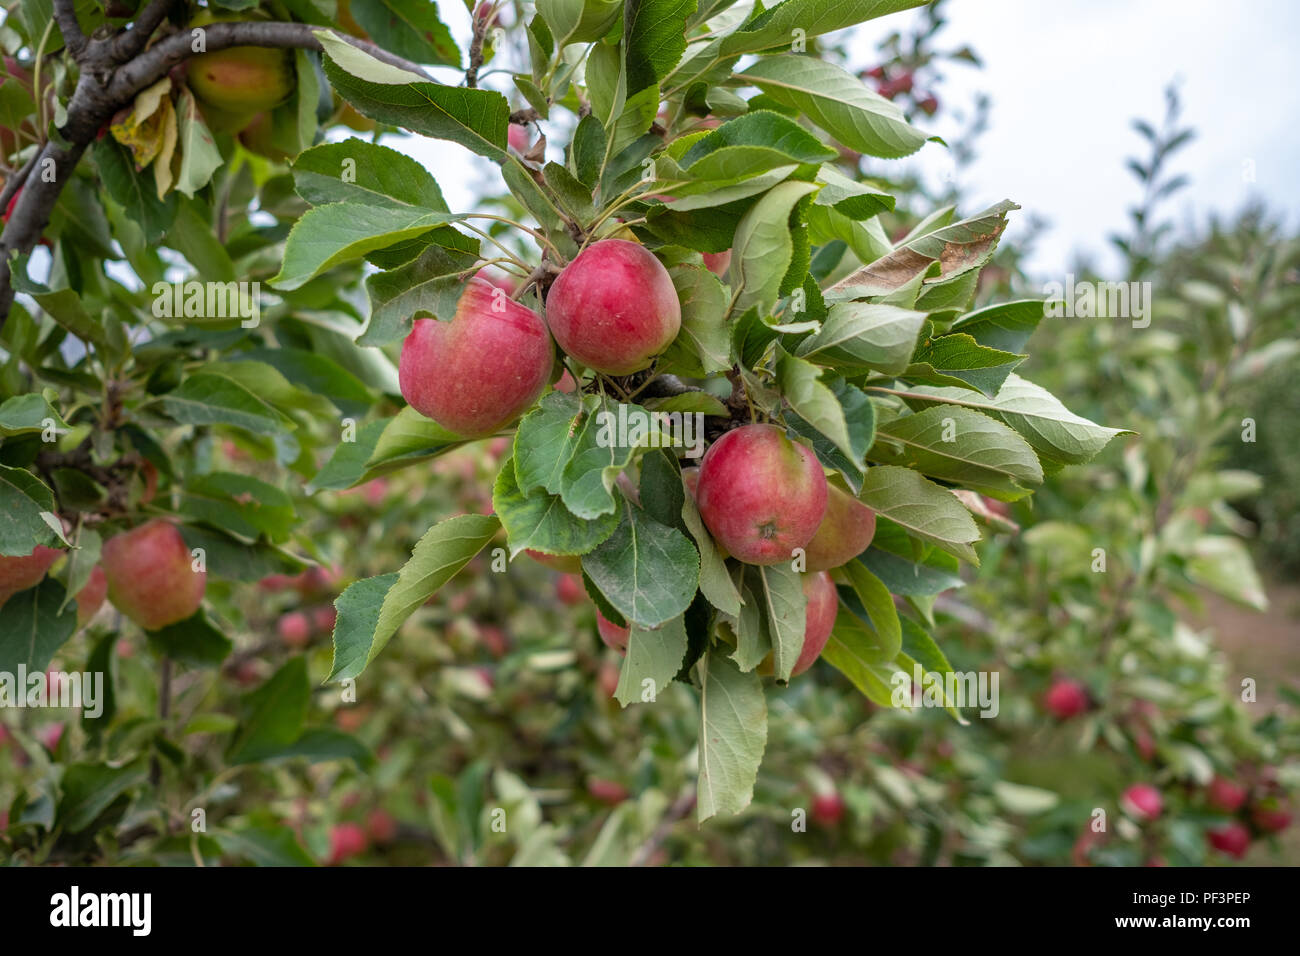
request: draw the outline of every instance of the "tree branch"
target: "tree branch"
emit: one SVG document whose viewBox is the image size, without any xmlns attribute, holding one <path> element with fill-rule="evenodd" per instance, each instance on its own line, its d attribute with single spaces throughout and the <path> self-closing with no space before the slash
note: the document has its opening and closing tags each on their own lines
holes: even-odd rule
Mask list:
<svg viewBox="0 0 1300 956">
<path fill-rule="evenodd" d="M 57 141 L 47 141 L 28 165 L 27 184 L 0 236 L 0 330 L 6 320 L 14 298 L 9 264 L 12 253 L 29 253 L 40 238 L 64 185 L 70 180 L 79 159 L 100 130 L 118 110 L 130 104 L 139 92 L 161 79 L 169 70 L 194 55 L 189 31 L 170 35 L 112 72 L 101 74 L 103 62 L 91 62 L 82 70 Z M 282 22 L 220 22 L 204 27 L 206 50 L 210 52 L 241 46 L 322 50 L 311 24 Z M 72 0 L 56 0 L 56 15 L 69 52 L 92 61 L 108 56 L 113 47 L 89 44 L 72 14 Z M 407 70 L 427 81 L 436 82 L 421 67 L 368 42 L 332 30 L 337 37 L 385 63 Z M 168 0 L 154 0 L 137 21 L 140 37 L 131 37 L 130 44 L 149 40 L 145 30 Z"/>
<path fill-rule="evenodd" d="M 207 53 L 239 46 L 252 46 L 294 49 L 323 50 L 313 31 L 321 28 L 303 23 L 277 22 L 220 22 L 205 26 L 205 45 Z M 193 56 L 191 33 L 183 32 L 166 37 L 116 71 L 107 91 L 110 98 L 124 106 L 139 92 L 161 79 L 172 68 Z M 420 67 L 369 42 L 333 30 L 336 37 L 365 52 L 384 63 L 409 71 L 428 81 L 437 82 Z"/>
<path fill-rule="evenodd" d="M 478 73 L 483 61 L 483 48 L 486 33 L 495 16 L 495 6 L 482 17 L 477 15 L 477 9 L 473 17 L 473 32 L 469 54 L 469 64 L 465 74 L 466 80 L 466 87 L 472 89 L 477 87 Z"/>
<path fill-rule="evenodd" d="M 53 9 L 54 18 L 63 38 L 65 47 L 75 60 L 80 62 L 88 42 L 87 38 L 82 31 L 76 16 L 73 0 L 54 0 Z"/>
<path fill-rule="evenodd" d="M 167 16 L 176 0 L 151 0 L 148 6 L 137 15 L 129 29 L 124 29 L 109 42 L 107 50 L 109 58 L 115 63 L 123 63 L 137 56 L 145 47 L 149 39 Z"/>
</svg>

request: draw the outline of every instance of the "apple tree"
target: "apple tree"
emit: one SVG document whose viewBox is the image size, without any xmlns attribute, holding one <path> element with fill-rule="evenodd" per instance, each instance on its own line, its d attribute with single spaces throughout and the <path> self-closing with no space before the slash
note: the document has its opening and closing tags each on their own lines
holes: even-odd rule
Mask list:
<svg viewBox="0 0 1300 956">
<path fill-rule="evenodd" d="M 897 198 L 843 156 L 897 159 L 921 150 L 930 136 L 818 45 L 854 24 L 919 5 L 915 0 L 786 0 L 768 9 L 676 0 L 538 2 L 507 29 L 497 3 L 474 8 L 472 44 L 460 52 L 431 2 L 113 3 L 57 3 L 25 4 L 0 27 L 6 60 L 0 287 L 1 367 L 0 671 L 40 674 L 87 628 L 87 672 L 113 673 L 119 625 L 145 633 L 158 684 L 116 689 L 113 712 L 87 720 L 77 758 L 9 809 L 46 852 L 83 852 L 88 835 L 116 826 L 187 756 L 177 737 L 201 732 L 230 768 L 292 759 L 367 761 L 355 738 L 308 720 L 312 691 L 306 659 L 295 655 L 235 703 L 176 720 L 173 686 L 249 653 L 238 596 L 271 574 L 327 577 L 328 559 L 304 522 L 317 496 L 362 486 L 478 442 L 506 442 L 486 508 L 430 524 L 404 563 L 353 581 L 336 600 L 327 682 L 364 695 L 366 671 L 413 613 L 480 553 L 499 577 L 528 559 L 578 570 L 606 640 L 626 654 L 614 693 L 621 706 L 647 708 L 675 680 L 692 688 L 698 703 L 698 817 L 740 812 L 749 802 L 768 735 L 768 699 L 820 658 L 881 708 L 959 707 L 935 687 L 953 668 L 932 633 L 934 596 L 975 553 L 987 500 L 1021 501 L 1050 475 L 1093 458 L 1121 431 L 1080 417 L 1016 370 L 1044 310 L 1037 299 L 970 307 L 1015 203 L 964 214 L 944 205 L 893 237 L 879 222 Z M 466 211 L 448 207 L 437 173 L 470 153 L 493 166 L 501 197 Z M 228 855 L 297 859 L 260 830 L 217 841 Z M 433 169 L 378 141 L 389 132 L 438 141 Z M 90 617 L 104 594 L 118 616 Z"/>
</svg>

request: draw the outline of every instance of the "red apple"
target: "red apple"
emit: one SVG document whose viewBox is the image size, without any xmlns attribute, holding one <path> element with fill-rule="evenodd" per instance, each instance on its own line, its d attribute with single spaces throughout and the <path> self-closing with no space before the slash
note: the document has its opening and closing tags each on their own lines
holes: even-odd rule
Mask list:
<svg viewBox="0 0 1300 956">
<path fill-rule="evenodd" d="M 385 844 L 390 843 L 395 839 L 397 832 L 397 822 L 388 812 L 381 808 L 377 808 L 368 813 L 366 827 L 370 839 L 377 844 Z"/>
<path fill-rule="evenodd" d="M 587 786 L 588 793 L 599 802 L 612 806 L 618 805 L 628 798 L 629 792 L 625 787 L 614 781 L 594 777 L 588 779 Z"/>
<path fill-rule="evenodd" d="M 838 594 L 834 583 L 828 573 L 822 571 L 802 576 L 802 589 L 807 599 L 804 641 L 801 652 L 792 671 L 792 677 L 808 670 L 824 649 L 833 628 L 838 612 Z"/>
<path fill-rule="evenodd" d="M 1088 692 L 1082 684 L 1071 679 L 1057 678 L 1044 696 L 1044 706 L 1057 720 L 1067 720 L 1087 710 L 1089 703 Z"/>
<path fill-rule="evenodd" d="M 577 386 L 572 376 L 566 368 L 562 373 L 560 377 L 555 383 L 554 388 L 558 391 L 569 394 L 575 393 Z"/>
<path fill-rule="evenodd" d="M 711 534 L 733 557 L 750 564 L 769 565 L 790 559 L 795 548 L 806 548 L 820 526 L 827 508 L 827 484 L 817 457 L 804 446 L 789 440 L 782 429 L 772 424 L 754 424 L 731 430 L 712 444 L 701 461 L 696 496 L 700 513 Z"/>
<path fill-rule="evenodd" d="M 1206 798 L 1209 806 L 1224 813 L 1235 813 L 1242 805 L 1248 796 L 1248 792 L 1246 787 L 1224 777 L 1216 775 L 1206 787 Z"/>
<path fill-rule="evenodd" d="M 416 320 L 402 347 L 399 363 L 399 384 L 404 397 L 417 411 L 453 432 L 469 438 L 485 437 L 513 421 L 539 397 L 549 380 L 554 360 L 553 344 L 540 317 L 482 279 L 470 278 L 450 323 L 427 318 Z"/>
<path fill-rule="evenodd" d="M 14 594 L 36 587 L 44 578 L 50 568 L 62 554 L 62 551 L 37 544 L 29 555 L 17 556 L 0 556 L 0 607 Z"/>
<path fill-rule="evenodd" d="M 320 633 L 329 634 L 333 632 L 337 619 L 337 610 L 331 606 L 325 606 L 314 609 L 311 616 L 313 628 Z"/>
<path fill-rule="evenodd" d="M 335 824 L 330 831 L 330 843 L 331 847 L 328 865 L 338 865 L 350 858 L 364 853 L 368 845 L 367 834 L 359 824 L 348 822 Z"/>
<path fill-rule="evenodd" d="M 156 630 L 186 619 L 198 610 L 205 592 L 206 572 L 194 570 L 190 551 L 176 525 L 162 519 L 153 519 L 131 530 L 117 535 L 104 543 L 101 554 L 101 561 L 107 580 L 109 601 L 122 613 L 146 630 Z"/>
<path fill-rule="evenodd" d="M 703 253 L 703 258 L 706 268 L 710 271 L 719 276 L 726 274 L 732 258 L 732 250 L 729 249 L 719 253 Z"/>
<path fill-rule="evenodd" d="M 509 147 L 522 154 L 528 151 L 530 141 L 530 137 L 528 131 L 525 126 L 513 123 L 508 126 L 507 136 Z"/>
<path fill-rule="evenodd" d="M 101 565 L 95 565 L 86 583 L 76 595 L 78 627 L 82 627 L 94 617 L 104 602 L 107 592 L 107 579 Z"/>
<path fill-rule="evenodd" d="M 606 660 L 601 665 L 597 674 L 598 685 L 606 698 L 613 698 L 617 689 L 620 677 L 620 667 Z"/>
<path fill-rule="evenodd" d="M 1121 797 L 1121 804 L 1128 813 L 1139 820 L 1152 820 L 1160 816 L 1163 808 L 1163 802 L 1159 791 L 1147 784 L 1135 784 L 1127 789 Z"/>
<path fill-rule="evenodd" d="M 1252 803 L 1250 810 L 1250 820 L 1258 830 L 1265 833 L 1276 833 L 1285 830 L 1291 822 L 1291 812 L 1275 797 L 1267 797 Z"/>
<path fill-rule="evenodd" d="M 1218 851 L 1237 859 L 1243 858 L 1251 840 L 1250 832 L 1241 822 L 1233 821 L 1218 827 L 1211 828 L 1206 831 L 1206 838 L 1211 847 Z"/>
<path fill-rule="evenodd" d="M 311 623 L 306 614 L 300 611 L 294 611 L 282 615 L 277 622 L 277 632 L 281 640 L 289 647 L 300 648 L 306 646 L 310 639 L 312 631 Z"/>
<path fill-rule="evenodd" d="M 621 652 L 625 652 L 629 641 L 630 627 L 620 627 L 607 619 L 598 610 L 596 613 L 599 636 L 606 645 Z"/>
<path fill-rule="evenodd" d="M 824 793 L 819 793 L 814 796 L 811 803 L 810 814 L 813 821 L 824 827 L 834 827 L 839 823 L 843 816 L 845 809 L 845 804 L 842 798 L 836 790 Z"/>
<path fill-rule="evenodd" d="M 658 259 L 641 245 L 622 239 L 608 239 L 594 242 L 567 265 L 551 287 L 546 302 L 548 326 L 560 347 L 576 360 L 596 370 L 613 375 L 625 375 L 644 369 L 677 337 L 681 322 L 680 304 L 670 276 Z"/>
<path fill-rule="evenodd" d="M 806 570 L 810 572 L 823 571 L 842 566 L 865 551 L 873 538 L 876 525 L 875 513 L 847 492 L 829 483 L 825 515 L 816 533 L 806 548 Z"/>
<path fill-rule="evenodd" d="M 478 628 L 478 640 L 495 658 L 502 658 L 509 651 L 510 643 L 509 637 L 501 627 L 493 624 L 480 624 Z"/>
<path fill-rule="evenodd" d="M 62 738 L 65 728 L 64 722 L 57 722 L 44 725 L 38 730 L 35 735 L 45 748 L 52 752 L 56 750 Z"/>
<path fill-rule="evenodd" d="M 575 606 L 583 601 L 586 597 L 586 593 L 580 578 L 576 575 L 567 574 L 560 577 L 557 582 L 557 596 L 561 603 L 567 606 Z"/>
</svg>

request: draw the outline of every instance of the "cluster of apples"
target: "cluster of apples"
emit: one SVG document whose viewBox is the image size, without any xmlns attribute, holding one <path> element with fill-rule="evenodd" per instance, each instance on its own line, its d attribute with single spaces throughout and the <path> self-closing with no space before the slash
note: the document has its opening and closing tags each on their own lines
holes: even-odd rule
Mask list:
<svg viewBox="0 0 1300 956">
<path fill-rule="evenodd" d="M 154 631 L 188 618 L 198 610 L 206 589 L 206 572 L 194 569 L 190 551 L 176 525 L 158 517 L 110 538 L 102 546 L 100 561 L 76 596 L 78 626 L 83 626 L 97 612 L 106 597 L 115 608 L 146 630 Z M 0 607 L 17 593 L 37 586 L 63 554 L 63 550 L 37 545 L 31 554 L 23 556 L 0 556 Z"/>
<path fill-rule="evenodd" d="M 552 379 L 555 366 L 554 340 L 572 358 L 595 371 L 621 377 L 644 369 L 675 340 L 681 325 L 680 304 L 668 272 L 653 254 L 637 243 L 617 238 L 593 242 L 565 267 L 548 292 L 546 322 L 535 311 L 511 299 L 505 289 L 478 275 L 469 280 L 452 320 L 417 319 L 403 345 L 399 362 L 399 382 L 403 396 L 412 407 L 451 431 L 467 438 L 487 437 L 515 420 L 538 399 Z"/>
<path fill-rule="evenodd" d="M 1291 813 L 1279 788 L 1266 772 L 1253 788 L 1217 774 L 1205 788 L 1204 796 L 1207 807 L 1220 813 L 1233 815 L 1233 819 L 1206 830 L 1206 840 L 1212 848 L 1226 855 L 1239 859 L 1244 855 L 1254 837 L 1282 832 L 1291 824 Z"/>
<path fill-rule="evenodd" d="M 546 297 L 546 318 L 510 298 L 505 289 L 478 275 L 470 279 L 451 320 L 417 319 L 404 342 L 398 364 L 401 394 L 414 409 L 451 431 L 468 438 L 488 437 L 519 418 L 555 378 L 555 344 L 582 366 L 613 377 L 644 371 L 673 341 L 681 328 L 681 307 L 668 270 L 647 248 L 626 239 L 603 239 L 590 244 L 558 274 Z M 827 572 L 865 551 L 875 533 L 875 513 L 827 479 L 816 457 L 773 424 L 747 424 L 728 431 L 710 446 L 698 467 L 683 471 L 684 485 L 697 502 L 704 523 L 725 554 L 749 565 L 767 566 L 805 556 L 803 588 L 808 599 L 804 646 L 793 673 L 804 672 L 823 650 L 839 608 L 835 585 Z M 625 651 L 630 631 L 598 615 L 599 636 L 610 646 Z M 577 558 L 529 553 L 533 558 L 564 572 L 578 571 Z M 728 254 L 719 254 L 707 267 L 726 271 Z"/>
</svg>

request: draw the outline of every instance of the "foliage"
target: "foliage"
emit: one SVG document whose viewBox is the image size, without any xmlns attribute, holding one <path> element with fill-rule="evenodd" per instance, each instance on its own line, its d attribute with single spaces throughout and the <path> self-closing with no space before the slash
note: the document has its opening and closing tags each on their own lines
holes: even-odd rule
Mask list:
<svg viewBox="0 0 1300 956">
<path fill-rule="evenodd" d="M 1277 757 L 1277 744 L 1223 702 L 1213 661 L 1164 604 L 1199 583 L 1258 599 L 1237 539 L 1187 524 L 1199 506 L 1235 531 L 1225 504 L 1236 485 L 1200 469 L 1230 412 L 1213 391 L 1198 397 L 1188 367 L 1232 379 L 1249 335 L 1180 339 L 1124 338 L 1113 323 L 1054 331 L 1035 364 L 1025 346 L 1044 319 L 1044 302 L 1006 289 L 1015 267 L 990 266 L 1014 202 L 977 212 L 926 201 L 874 163 L 920 150 L 930 105 L 900 86 L 878 91 L 839 64 L 836 31 L 919 3 L 786 0 L 769 8 L 650 0 L 621 5 L 547 0 L 498 33 L 499 6 L 475 13 L 475 45 L 459 52 L 432 4 L 410 2 L 420 27 L 358 1 L 268 9 L 285 22 L 208 26 L 208 48 L 293 47 L 294 93 L 239 123 L 196 98 L 181 67 L 191 38 L 161 2 L 131 12 L 141 44 L 106 74 L 89 69 L 123 19 L 57 2 L 58 30 L 20 14 L 3 24 L 8 54 L 5 204 L 16 198 L 0 246 L 18 254 L 6 279 L 17 296 L 1 329 L 0 555 L 67 549 L 49 579 L 0 605 L 0 634 L 37 633 L 31 644 L 0 640 L 0 671 L 76 669 L 107 674 L 110 704 L 78 725 L 15 720 L 7 748 L 20 769 L 0 779 L 9 814 L 0 846 L 24 861 L 296 864 L 344 858 L 331 822 L 364 816 L 369 838 L 396 862 L 628 863 L 762 860 L 806 802 L 844 778 L 852 851 L 886 861 L 989 863 L 1058 858 L 1060 833 L 1080 828 L 1086 789 L 1064 806 L 1016 757 L 1035 716 L 1030 695 L 1055 668 L 1082 666 L 1110 704 L 1082 735 L 1121 748 L 1129 702 L 1179 689 L 1161 774 L 1203 783 L 1203 768 Z M 561 360 L 543 397 L 511 429 L 471 443 L 403 405 L 395 360 L 414 319 L 452 320 L 468 278 L 485 268 L 511 276 L 514 299 L 543 315 L 551 283 L 582 249 L 611 236 L 639 241 L 668 269 L 682 306 L 682 332 L 649 370 L 614 377 Z M 769 601 L 801 556 L 756 574 L 718 551 L 679 475 L 684 461 L 646 436 L 606 443 L 599 413 L 702 412 L 710 441 L 748 421 L 777 422 L 878 517 L 873 547 L 834 573 L 841 601 L 826 667 L 789 679 L 805 605 L 796 587 Z M 175 521 L 208 575 L 203 609 L 150 634 L 108 611 L 81 626 L 75 611 L 103 541 L 158 515 Z M 470 151 L 500 170 L 491 201 L 453 212 L 432 171 L 379 141 L 391 131 L 434 139 L 452 163 Z M 997 725 L 913 685 L 914 676 L 995 670 L 1018 681 Z M 524 550 L 580 561 L 580 601 L 556 604 L 550 576 Z M 910 52 L 891 40 L 885 82 L 929 65 L 934 16 Z M 1113 586 L 1097 589 L 1071 560 L 1080 536 L 1107 549 Z M 595 610 L 632 630 L 621 673 L 591 632 Z M 1010 542 L 996 501 L 1024 520 L 1032 493 L 1046 522 Z M 1191 296 L 1183 320 L 1215 328 L 1221 314 Z M 796 858 L 837 852 L 829 835 L 787 851 Z M 1171 431 L 1158 420 L 1173 398 L 1186 420 Z M 1191 739 L 1211 719 L 1219 735 L 1201 751 Z M 731 251 L 724 280 L 703 257 Z M 1000 619 L 980 637 L 955 623 Z M 1032 818 L 1019 840 L 1002 819 Z M 1111 389 L 1119 368 L 1140 387 Z M 758 673 L 770 650 L 780 673 Z"/>
</svg>

